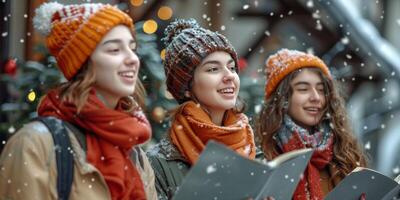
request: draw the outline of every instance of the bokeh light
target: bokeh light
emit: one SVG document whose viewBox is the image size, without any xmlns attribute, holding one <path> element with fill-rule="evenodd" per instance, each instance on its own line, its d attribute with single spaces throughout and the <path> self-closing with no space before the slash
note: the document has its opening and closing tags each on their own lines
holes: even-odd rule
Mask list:
<svg viewBox="0 0 400 200">
<path fill-rule="evenodd" d="M 156 32 L 156 31 L 158 27 L 158 25 L 156 21 L 152 20 L 147 20 L 143 25 L 143 31 L 148 34 L 152 34 L 152 33 Z"/>
<path fill-rule="evenodd" d="M 137 7 L 142 5 L 143 4 L 143 0 L 132 0 L 130 1 L 132 5 Z"/>
<path fill-rule="evenodd" d="M 27 99 L 31 102 L 35 101 L 36 97 L 36 93 L 32 90 L 33 91 L 30 91 L 27 97 Z"/>
<path fill-rule="evenodd" d="M 166 50 L 164 49 L 160 52 L 160 56 L 162 60 L 166 60 L 165 59 Z"/>
<path fill-rule="evenodd" d="M 163 7 L 160 7 L 157 14 L 160 19 L 163 20 L 167 20 L 171 18 L 173 13 L 172 9 L 170 7 L 166 6 L 161 6 Z"/>
</svg>

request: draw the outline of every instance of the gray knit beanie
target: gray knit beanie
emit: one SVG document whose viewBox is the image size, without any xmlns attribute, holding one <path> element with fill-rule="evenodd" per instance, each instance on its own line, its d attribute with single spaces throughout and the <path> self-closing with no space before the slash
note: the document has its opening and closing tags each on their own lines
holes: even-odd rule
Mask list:
<svg viewBox="0 0 400 200">
<path fill-rule="evenodd" d="M 235 62 L 235 65 L 238 66 L 237 54 L 235 50 L 228 40 L 222 34 L 205 29 L 200 27 L 194 19 L 185 20 L 179 19 L 170 24 L 166 29 L 164 33 L 165 37 L 162 39 L 166 46 L 166 52 L 164 64 L 165 73 L 167 78 L 166 82 L 168 90 L 180 104 L 190 99 L 184 96 L 185 91 L 190 91 L 190 83 L 194 75 L 195 68 L 202 62 L 202 60 L 210 54 L 216 51 L 224 51 L 230 54 Z"/>
</svg>

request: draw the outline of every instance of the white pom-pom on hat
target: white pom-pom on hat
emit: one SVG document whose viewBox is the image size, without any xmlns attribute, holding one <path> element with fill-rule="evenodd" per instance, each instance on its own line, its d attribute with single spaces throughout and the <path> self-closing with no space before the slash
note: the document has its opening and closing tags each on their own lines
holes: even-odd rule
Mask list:
<svg viewBox="0 0 400 200">
<path fill-rule="evenodd" d="M 57 2 L 51 2 L 49 3 L 45 3 L 43 4 L 35 10 L 35 15 L 33 19 L 33 24 L 35 29 L 42 34 L 47 36 L 51 31 L 52 26 L 52 22 L 51 21 L 53 16 L 57 11 L 62 9 L 63 5 Z"/>
</svg>

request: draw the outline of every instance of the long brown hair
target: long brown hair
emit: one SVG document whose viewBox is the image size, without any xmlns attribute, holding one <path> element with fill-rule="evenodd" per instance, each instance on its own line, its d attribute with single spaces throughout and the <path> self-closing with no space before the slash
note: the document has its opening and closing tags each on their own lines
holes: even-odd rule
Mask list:
<svg viewBox="0 0 400 200">
<path fill-rule="evenodd" d="M 324 109 L 325 114 L 323 118 L 328 119 L 333 126 L 332 130 L 334 137 L 333 158 L 329 165 L 337 169 L 335 174 L 332 175 L 332 178 L 338 176 L 343 177 L 352 171 L 355 167 L 362 166 L 366 166 L 366 157 L 355 137 L 353 136 L 345 108 L 343 99 L 337 90 L 338 87 L 336 82 L 327 76 L 318 68 L 309 67 L 297 70 L 291 73 L 284 78 L 273 93 L 266 101 L 258 117 L 256 127 L 256 133 L 261 141 L 263 150 L 266 158 L 271 159 L 281 153 L 281 152 L 276 142 L 273 138 L 281 127 L 284 115 L 287 113 L 287 107 L 293 91 L 290 85 L 291 81 L 298 75 L 301 70 L 309 70 L 318 74 L 322 79 L 324 86 L 324 92 L 327 103 Z"/>
<path fill-rule="evenodd" d="M 64 102 L 65 101 L 72 102 L 77 108 L 78 112 L 80 111 L 86 102 L 90 91 L 96 80 L 95 78 L 96 76 L 94 68 L 89 66 L 87 61 L 82 67 L 82 69 L 75 75 L 73 79 L 59 86 L 60 90 L 60 96 Z M 139 79 L 137 80 L 134 93 L 127 97 L 120 98 L 122 99 L 118 102 L 128 106 L 124 106 L 124 110 L 129 112 L 137 106 L 139 106 L 144 110 L 145 102 L 145 97 L 146 93 L 143 85 Z M 132 104 L 132 100 L 136 102 Z"/>
</svg>

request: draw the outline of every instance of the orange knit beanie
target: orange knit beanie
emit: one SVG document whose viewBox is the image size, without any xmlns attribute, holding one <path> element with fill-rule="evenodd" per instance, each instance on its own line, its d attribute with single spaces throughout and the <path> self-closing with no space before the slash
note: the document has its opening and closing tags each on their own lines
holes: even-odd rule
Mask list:
<svg viewBox="0 0 400 200">
<path fill-rule="evenodd" d="M 331 75 L 328 68 L 322 60 L 316 56 L 306 53 L 295 50 L 281 49 L 276 53 L 270 56 L 269 57 L 266 62 L 266 67 L 267 81 L 265 89 L 265 98 L 268 99 L 275 90 L 279 84 L 281 80 L 283 80 L 287 75 L 296 70 L 301 68 L 314 67 L 321 69 L 324 74 L 331 78 Z"/>
<path fill-rule="evenodd" d="M 133 21 L 128 15 L 117 8 L 108 4 L 90 3 L 71 5 L 64 5 L 55 2 L 51 3 L 45 3 L 35 10 L 36 14 L 33 20 L 34 26 L 37 30 L 46 36 L 46 45 L 52 55 L 56 58 L 58 66 L 64 75 L 66 79 L 71 80 L 76 74 L 87 60 L 103 37 L 109 30 L 116 26 L 121 24 L 129 27 L 133 32 Z"/>
</svg>

